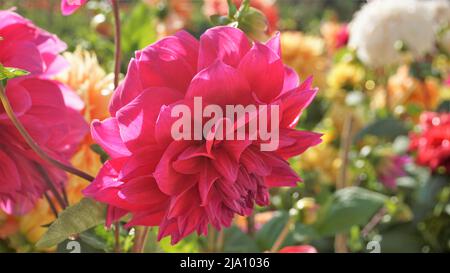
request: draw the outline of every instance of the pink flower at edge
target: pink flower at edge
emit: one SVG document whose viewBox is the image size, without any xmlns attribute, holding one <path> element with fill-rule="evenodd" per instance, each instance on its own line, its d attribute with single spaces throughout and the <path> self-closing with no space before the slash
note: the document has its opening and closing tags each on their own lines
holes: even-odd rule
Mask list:
<svg viewBox="0 0 450 273">
<path fill-rule="evenodd" d="M 70 15 L 77 11 L 81 6 L 85 4 L 88 0 L 62 0 L 61 3 L 61 11 L 64 16 Z"/>
<path fill-rule="evenodd" d="M 336 38 L 335 45 L 336 49 L 342 48 L 342 47 L 346 46 L 349 40 L 349 28 L 347 24 L 343 24 L 340 29 L 336 36 Z"/>
<path fill-rule="evenodd" d="M 408 156 L 399 156 L 397 155 L 384 158 L 381 164 L 378 169 L 378 179 L 382 182 L 384 186 L 390 189 L 395 189 L 397 185 L 396 184 L 396 178 L 402 177 L 406 175 L 405 166 L 411 162 L 411 158 Z"/>
<path fill-rule="evenodd" d="M 297 246 L 287 246 L 281 249 L 278 253 L 318 253 L 318 252 L 315 247 L 308 245 L 301 245 Z"/>
<path fill-rule="evenodd" d="M 58 39 L 55 35 L 49 33 L 37 27 L 30 21 L 10 10 L 0 10 L 0 63 L 5 66 L 23 69 L 31 73 L 31 76 L 36 75 L 48 77 L 56 74 L 60 71 L 68 66 L 66 60 L 59 54 L 67 48 L 66 44 Z"/>
<path fill-rule="evenodd" d="M 65 67 L 65 61 L 58 53 L 65 49 L 65 44 L 56 37 L 36 27 L 29 21 L 11 11 L 0 11 L 0 61 L 4 66 L 24 69 L 31 72 L 29 76 L 8 80 L 4 90 L 17 117 L 36 142 L 50 155 L 64 162 L 68 162 L 88 130 L 87 124 L 79 113 L 84 104 L 76 94 L 60 83 L 47 78 Z M 42 171 L 46 173 L 55 186 L 59 188 L 65 184 L 66 176 L 64 172 L 48 164 L 38 157 L 25 142 L 6 114 L 4 108 L 0 104 L 0 209 L 9 214 L 22 214 L 28 212 L 49 188 L 42 175 Z"/>
<path fill-rule="evenodd" d="M 321 143 L 320 134 L 294 129 L 301 113 L 309 104 L 317 93 L 317 89 L 311 87 L 311 77 L 300 84 L 297 74 L 282 63 L 279 34 L 265 44 L 251 43 L 241 30 L 230 27 L 216 27 L 204 32 L 199 41 L 186 32 L 182 31 L 161 40 L 136 53 L 136 57 L 131 60 L 126 77 L 114 93 L 110 106 L 111 117 L 102 121 L 94 121 L 91 126 L 92 136 L 111 156 L 92 183 L 84 191 L 85 195 L 109 205 L 107 224 L 130 212 L 133 216 L 126 226 L 160 226 L 158 239 L 170 235 L 173 244 L 193 232 L 206 235 L 210 224 L 217 229 L 230 226 L 235 214 L 250 215 L 255 204 L 262 206 L 269 205 L 269 187 L 294 186 L 301 180 L 290 167 L 286 159 L 303 153 L 307 148 Z M 201 141 L 173 140 L 170 131 L 174 120 L 170 115 L 172 108 L 177 105 L 192 105 L 194 97 L 201 97 L 204 105 L 211 104 L 223 105 L 275 104 L 280 106 L 280 145 L 276 151 L 260 152 L 260 142 L 247 140 Z"/>
</svg>

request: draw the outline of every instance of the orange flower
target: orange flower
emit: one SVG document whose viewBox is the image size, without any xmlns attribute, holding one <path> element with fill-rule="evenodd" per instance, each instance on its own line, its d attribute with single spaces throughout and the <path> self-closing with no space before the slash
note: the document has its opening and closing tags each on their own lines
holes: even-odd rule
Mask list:
<svg viewBox="0 0 450 273">
<path fill-rule="evenodd" d="M 257 213 L 255 214 L 254 219 L 254 224 L 255 230 L 259 230 L 261 227 L 272 219 L 275 213 L 274 211 L 266 211 L 268 212 Z M 239 216 L 240 215 L 236 216 L 234 221 L 235 221 L 236 226 L 240 228 L 242 231 L 247 232 L 247 218 L 249 217 Z"/>
<path fill-rule="evenodd" d="M 16 217 L 12 216 L 13 215 L 8 215 L 2 211 L 0 211 L 0 239 L 4 239 L 15 233 L 18 229 L 18 223 Z"/>
<path fill-rule="evenodd" d="M 439 84 L 434 78 L 428 78 L 424 80 L 420 80 L 413 77 L 409 74 L 409 66 L 403 66 L 398 69 L 397 73 L 389 78 L 387 87 L 390 97 L 390 102 L 393 108 L 400 105 L 416 104 L 426 110 L 435 109 L 439 102 Z"/>
</svg>

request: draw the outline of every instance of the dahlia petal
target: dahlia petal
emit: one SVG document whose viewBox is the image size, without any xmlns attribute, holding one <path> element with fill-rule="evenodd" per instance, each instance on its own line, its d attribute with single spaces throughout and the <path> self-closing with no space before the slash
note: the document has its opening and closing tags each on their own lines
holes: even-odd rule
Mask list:
<svg viewBox="0 0 450 273">
<path fill-rule="evenodd" d="M 2 47 L 2 52 L 1 56 L 2 60 L 2 64 L 7 67 L 12 67 L 21 69 L 25 70 L 29 72 L 33 75 L 38 75 L 44 72 L 43 61 L 41 54 L 36 46 L 33 42 L 29 41 L 20 41 L 15 43 L 10 43 L 10 45 Z M 21 54 L 18 52 L 27 52 L 27 54 Z"/>
<path fill-rule="evenodd" d="M 233 67 L 237 67 L 243 57 L 250 49 L 250 44 L 248 39 L 242 31 L 233 27 L 222 26 L 218 27 L 215 27 L 208 30 L 200 37 L 200 48 L 198 64 L 198 71 L 202 70 L 213 64 L 217 59 Z"/>
<path fill-rule="evenodd" d="M 166 207 L 169 203 L 163 203 L 147 211 L 141 211 L 133 212 L 133 217 L 125 226 L 125 228 L 130 228 L 134 226 L 156 226 L 160 225 L 161 222 L 166 213 Z"/>
<path fill-rule="evenodd" d="M 214 151 L 214 155 L 215 159 L 213 161 L 212 159 L 212 164 L 219 174 L 227 180 L 230 181 L 235 181 L 237 178 L 239 167 L 238 163 L 233 161 L 231 157 L 226 153 L 222 152 Z"/>
<path fill-rule="evenodd" d="M 152 176 L 141 176 L 124 183 L 121 187 L 118 193 L 119 197 L 123 199 L 127 202 L 137 207 L 133 210 L 137 210 L 141 207 L 150 207 L 158 204 L 167 200 L 168 196 L 164 194 L 160 191 L 156 182 Z"/>
<path fill-rule="evenodd" d="M 304 109 L 310 104 L 317 94 L 317 90 L 303 90 L 299 88 L 286 93 L 282 98 L 281 110 L 282 112 L 282 118 L 280 124 L 281 129 L 286 127 L 291 128 L 295 127 Z"/>
<path fill-rule="evenodd" d="M 160 161 L 156 167 L 153 175 L 155 178 L 161 191 L 168 195 L 175 195 L 180 193 L 191 187 L 195 183 L 195 179 L 193 177 L 179 173 L 173 168 L 172 163 L 186 148 L 190 146 L 190 143 L 186 141 L 174 141 L 168 146 L 166 150 L 162 156 Z"/>
<path fill-rule="evenodd" d="M 212 104 L 224 105 L 229 104 L 239 104 L 246 105 L 250 103 L 252 99 L 249 85 L 245 78 L 234 68 L 226 64 L 219 60 L 217 60 L 207 68 L 201 71 L 193 78 L 186 95 L 187 98 L 202 97 L 203 101 L 206 101 Z"/>
<path fill-rule="evenodd" d="M 17 116 L 20 117 L 30 109 L 32 105 L 31 97 L 29 93 L 23 86 L 9 82 L 6 88 L 6 96 L 7 96 L 12 108 Z M 4 111 L 3 106 L 0 109 L 0 122 L 5 121 L 9 123 L 9 118 Z"/>
<path fill-rule="evenodd" d="M 296 71 L 289 67 L 285 66 L 284 82 L 282 90 L 282 94 L 295 88 L 299 87 L 300 81 L 300 80 Z"/>
<path fill-rule="evenodd" d="M 109 160 L 105 162 L 103 166 L 100 170 L 94 181 L 90 184 L 82 191 L 85 196 L 95 198 L 103 193 L 101 192 L 110 188 L 117 188 L 123 184 L 123 182 L 117 179 L 120 169 L 126 161 L 126 158 L 119 158 L 117 159 Z"/>
<path fill-rule="evenodd" d="M 281 39 L 281 34 L 280 32 L 276 32 L 274 36 L 269 39 L 265 44 L 268 47 L 280 57 L 282 56 L 281 53 L 281 42 L 280 37 Z"/>
<path fill-rule="evenodd" d="M 226 150 L 231 157 L 235 162 L 239 162 L 240 159 L 242 154 L 252 143 L 253 142 L 247 139 L 248 140 L 235 140 L 223 141 L 222 144 L 223 142 L 222 148 Z"/>
<path fill-rule="evenodd" d="M 282 89 L 284 81 L 284 67 L 281 58 L 273 51 L 268 47 L 260 43 L 256 43 L 253 47 L 244 57 L 240 63 L 238 69 L 246 78 L 253 93 L 255 93 L 259 100 L 268 103 L 270 102 L 279 95 Z"/>
<path fill-rule="evenodd" d="M 198 184 L 198 189 L 200 196 L 201 202 L 201 206 L 205 206 L 208 202 L 208 197 L 211 189 L 214 184 L 215 181 L 220 178 L 220 177 L 219 173 L 215 170 L 216 169 L 208 164 L 204 164 L 203 169 L 200 173 Z"/>
<path fill-rule="evenodd" d="M 18 171 L 16 167 L 16 163 L 13 161 L 11 159 L 8 155 L 1 150 L 0 151 L 0 162 L 2 162 L 0 165 L 0 175 L 2 178 L 2 183 L 0 183 L 0 196 L 4 193 L 12 192 L 13 191 L 17 191 L 20 187 L 20 177 Z"/>
<path fill-rule="evenodd" d="M 139 150 L 133 152 L 133 154 L 128 157 L 126 162 L 123 165 L 120 171 L 118 178 L 122 180 L 128 180 L 134 177 L 144 176 L 151 175 L 153 171 L 157 165 L 164 151 L 161 147 L 157 146 L 146 146 Z"/>
<path fill-rule="evenodd" d="M 101 122 L 97 120 L 94 120 L 91 125 L 91 130 L 92 138 L 113 158 L 117 158 L 127 156 L 131 154 L 121 138 L 120 135 L 119 125 L 116 118 L 108 118 Z"/>
<path fill-rule="evenodd" d="M 112 116 L 115 116 L 117 111 L 122 107 L 130 102 L 140 94 L 144 89 L 142 85 L 141 81 L 139 77 L 138 63 L 136 59 L 132 58 L 129 64 L 127 71 L 126 76 L 124 80 L 118 87 L 114 93 L 110 101 L 109 110 Z"/>
<path fill-rule="evenodd" d="M 275 152 L 284 158 L 289 158 L 298 155 L 302 153 L 309 148 L 317 145 L 322 142 L 321 138 L 322 134 L 307 131 L 303 131 L 291 129 L 280 129 L 280 144 L 279 149 Z"/>
<path fill-rule="evenodd" d="M 77 0 L 79 1 L 71 0 L 62 0 L 61 5 L 61 11 L 64 16 L 70 15 L 74 13 L 76 11 L 89 0 Z"/>
<path fill-rule="evenodd" d="M 259 154 L 261 152 L 257 151 L 254 151 L 257 149 L 255 149 L 250 148 L 245 150 L 242 154 L 241 159 L 241 164 L 246 167 L 249 173 L 254 173 L 258 175 L 265 176 L 269 175 L 272 171 L 270 165 L 267 164 Z"/>
<path fill-rule="evenodd" d="M 195 62 L 197 53 L 196 46 L 197 41 L 184 31 L 175 36 L 166 37 L 141 51 L 137 52 L 136 56 L 139 62 L 139 71 L 141 78 L 142 85 L 147 88 L 150 87 L 163 86 L 171 88 L 179 91 L 185 93 L 190 82 L 196 71 L 196 67 Z"/>
<path fill-rule="evenodd" d="M 155 125 L 163 105 L 167 105 L 182 98 L 182 94 L 175 90 L 167 88 L 157 88 L 155 87 L 144 90 L 141 94 L 128 104 L 119 110 L 116 114 L 121 137 L 127 147 L 131 150 L 137 150 L 146 145 L 151 145 L 155 143 Z"/>
<path fill-rule="evenodd" d="M 293 171 L 289 165 L 289 163 L 278 156 L 270 153 L 265 153 L 265 159 L 266 163 L 272 167 L 272 171 L 271 175 L 264 177 L 265 184 L 269 187 L 282 187 L 286 186 L 291 187 L 295 187 L 300 180 L 301 180 L 294 170 Z"/>
<path fill-rule="evenodd" d="M 107 214 L 105 224 L 106 227 L 110 227 L 113 223 L 118 221 L 124 216 L 128 213 L 128 211 L 123 209 L 118 208 L 113 206 L 108 206 L 107 209 Z"/>
</svg>

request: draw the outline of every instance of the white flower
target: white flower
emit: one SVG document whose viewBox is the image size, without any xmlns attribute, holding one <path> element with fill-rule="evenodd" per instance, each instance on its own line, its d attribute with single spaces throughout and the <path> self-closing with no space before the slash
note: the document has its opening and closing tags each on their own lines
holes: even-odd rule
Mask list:
<svg viewBox="0 0 450 273">
<path fill-rule="evenodd" d="M 396 47 L 399 41 L 404 43 L 414 57 L 420 57 L 434 49 L 435 37 L 434 25 L 432 17 L 424 1 L 416 0 L 373 0 L 366 4 L 358 11 L 350 25 L 350 39 L 349 46 L 355 48 L 358 56 L 364 63 L 372 67 L 379 67 L 398 63 L 401 59 L 401 54 Z"/>
<path fill-rule="evenodd" d="M 424 2 L 425 6 L 428 10 L 427 12 L 436 25 L 437 28 L 441 25 L 448 24 L 450 23 L 450 0 L 421 0 Z"/>
</svg>

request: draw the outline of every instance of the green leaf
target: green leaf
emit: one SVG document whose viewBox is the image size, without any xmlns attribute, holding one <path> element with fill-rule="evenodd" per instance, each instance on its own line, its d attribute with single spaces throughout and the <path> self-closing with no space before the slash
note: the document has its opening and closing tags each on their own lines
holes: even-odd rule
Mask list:
<svg viewBox="0 0 450 273">
<path fill-rule="evenodd" d="M 104 163 L 110 158 L 109 156 L 103 149 L 100 145 L 96 144 L 92 144 L 90 147 L 92 151 L 99 155 L 100 157 L 101 162 Z"/>
<path fill-rule="evenodd" d="M 389 140 L 393 140 L 397 137 L 401 135 L 408 135 L 408 130 L 402 121 L 397 119 L 391 118 L 384 119 L 378 120 L 369 125 L 361 130 L 355 137 L 355 141 L 359 141 L 363 139 L 366 135 L 370 135 L 375 136 Z"/>
<path fill-rule="evenodd" d="M 437 109 L 437 112 L 448 113 L 450 113 L 450 100 L 446 100 L 441 103 L 440 104 Z"/>
<path fill-rule="evenodd" d="M 336 191 L 324 205 L 320 208 L 318 220 L 315 226 L 319 233 L 324 236 L 328 236 L 347 231 L 353 226 L 357 225 L 357 226 L 367 224 L 371 218 L 384 204 L 388 198 L 381 194 L 358 187 L 349 187 Z"/>
<path fill-rule="evenodd" d="M 0 65 L 0 80 L 11 79 L 22 76 L 28 75 L 29 73 L 28 71 L 16 68 L 8 67 L 6 67 L 1 64 Z"/>
<path fill-rule="evenodd" d="M 381 233 L 381 237 L 382 239 L 380 243 L 382 253 L 420 253 L 425 243 L 421 235 L 413 225 L 406 223 L 407 224 L 397 225 L 392 227 L 386 230 Z"/>
<path fill-rule="evenodd" d="M 271 249 L 276 240 L 289 219 L 289 214 L 286 212 L 277 212 L 272 218 L 272 219 L 262 226 L 262 228 L 257 232 L 256 237 L 256 241 L 260 249 L 264 251 Z"/>
<path fill-rule="evenodd" d="M 233 2 L 231 0 L 227 0 L 228 6 L 228 16 L 231 18 L 233 18 L 235 15 L 237 11 L 237 9 Z"/>
<path fill-rule="evenodd" d="M 67 208 L 59 214 L 58 218 L 51 224 L 48 230 L 37 243 L 36 246 L 40 248 L 47 248 L 57 244 L 65 240 L 70 236 L 79 233 L 103 223 L 105 219 L 106 209 L 105 205 L 94 201 L 92 199 L 84 198 L 78 203 Z"/>
<path fill-rule="evenodd" d="M 251 252 L 255 253 L 260 251 L 255 241 L 249 236 L 243 232 L 235 226 L 225 230 L 224 239 L 224 247 L 223 251 L 230 253 L 230 252 L 235 253 L 247 253 Z"/>
</svg>

